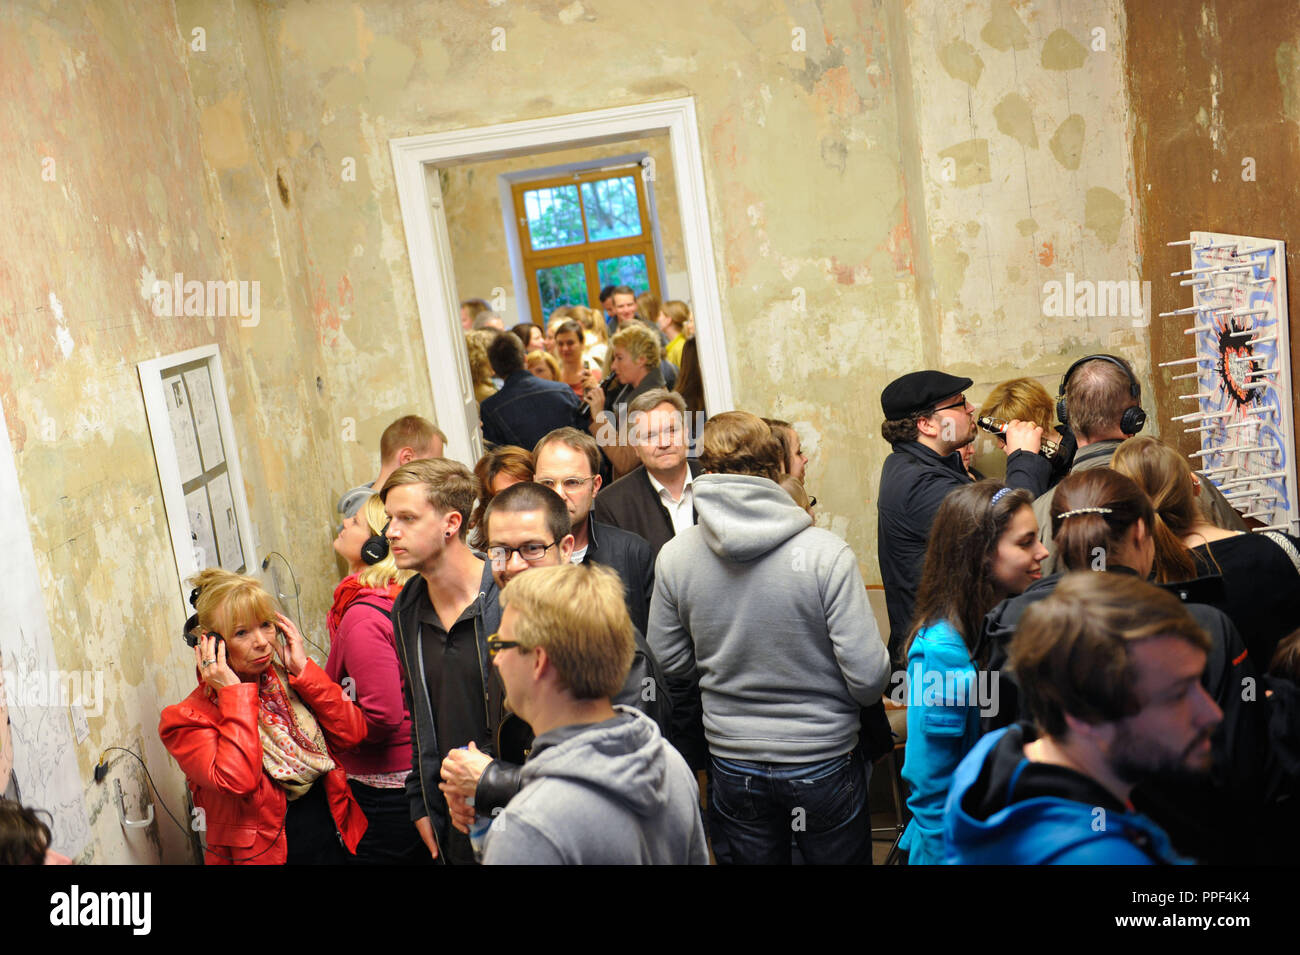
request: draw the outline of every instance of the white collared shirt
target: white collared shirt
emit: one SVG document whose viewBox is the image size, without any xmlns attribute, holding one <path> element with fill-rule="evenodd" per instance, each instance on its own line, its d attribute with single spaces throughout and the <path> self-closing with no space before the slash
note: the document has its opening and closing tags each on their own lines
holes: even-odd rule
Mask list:
<svg viewBox="0 0 1300 955">
<path fill-rule="evenodd" d="M 651 485 L 668 513 L 673 527 L 674 537 L 693 525 L 693 492 L 692 485 L 693 477 L 688 465 L 686 472 L 686 476 L 680 500 L 674 502 L 668 488 L 660 482 L 647 470 L 647 476 Z"/>
</svg>

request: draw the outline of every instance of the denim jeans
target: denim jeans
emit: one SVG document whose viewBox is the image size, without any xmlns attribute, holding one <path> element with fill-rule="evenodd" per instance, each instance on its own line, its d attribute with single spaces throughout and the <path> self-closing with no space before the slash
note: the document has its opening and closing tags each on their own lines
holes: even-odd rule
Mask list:
<svg viewBox="0 0 1300 955">
<path fill-rule="evenodd" d="M 867 806 L 867 770 L 856 752 L 817 763 L 760 763 L 712 757 L 709 802 L 710 832 L 713 851 L 719 864 L 791 864 L 793 839 L 805 864 L 871 864 L 870 816 Z"/>
</svg>

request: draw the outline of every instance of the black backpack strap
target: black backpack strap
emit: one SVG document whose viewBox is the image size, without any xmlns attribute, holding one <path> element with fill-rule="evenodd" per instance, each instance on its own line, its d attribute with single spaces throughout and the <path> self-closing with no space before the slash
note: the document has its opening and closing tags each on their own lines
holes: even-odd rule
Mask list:
<svg viewBox="0 0 1300 955">
<path fill-rule="evenodd" d="M 344 611 L 343 616 L 354 607 L 361 606 L 369 607 L 382 613 L 386 616 L 391 616 L 391 612 L 378 605 L 364 601 L 357 601 L 351 602 Z"/>
</svg>

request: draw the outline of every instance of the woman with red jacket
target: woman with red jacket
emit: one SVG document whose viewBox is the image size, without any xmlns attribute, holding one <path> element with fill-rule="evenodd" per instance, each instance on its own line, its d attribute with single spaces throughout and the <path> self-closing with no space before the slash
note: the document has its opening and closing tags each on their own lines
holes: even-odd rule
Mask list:
<svg viewBox="0 0 1300 955">
<path fill-rule="evenodd" d="M 207 841 L 206 864 L 331 864 L 345 861 L 363 837 L 368 825 L 334 753 L 355 747 L 367 734 L 363 713 L 306 653 L 294 622 L 275 611 L 272 599 L 254 578 L 210 568 L 195 576 L 198 624 L 204 634 L 194 650 L 201 684 L 183 702 L 163 709 L 159 729 L 160 739 L 185 772 Z"/>
<path fill-rule="evenodd" d="M 383 534 L 388 522 L 378 494 L 368 497 L 354 515 L 346 519 L 332 547 L 349 564 L 349 573 L 337 586 L 328 619 L 331 647 L 325 669 L 328 676 L 343 686 L 365 715 L 367 734 L 359 747 L 340 756 L 351 789 L 370 825 L 355 854 L 355 864 L 429 864 L 430 856 L 410 818 L 404 783 L 412 768 L 411 723 L 405 703 L 390 614 L 394 600 L 414 571 L 397 569 Z"/>
</svg>

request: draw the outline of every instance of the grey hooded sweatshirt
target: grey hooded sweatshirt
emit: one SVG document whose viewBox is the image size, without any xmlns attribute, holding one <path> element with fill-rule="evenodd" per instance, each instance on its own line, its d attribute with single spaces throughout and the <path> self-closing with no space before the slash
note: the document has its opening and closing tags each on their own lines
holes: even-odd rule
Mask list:
<svg viewBox="0 0 1300 955">
<path fill-rule="evenodd" d="M 889 678 L 889 662 L 853 552 L 846 542 L 826 530 L 811 526 L 811 519 L 778 484 L 764 478 L 738 475 L 706 475 L 695 478 L 693 496 L 699 523 L 668 541 L 659 554 L 647 638 L 671 686 L 698 676 L 705 738 L 713 756 L 754 762 L 811 763 L 845 755 L 857 745 L 861 708 L 878 702 Z"/>
<path fill-rule="evenodd" d="M 615 705 L 616 717 L 599 723 L 561 727 L 538 736 L 522 772 L 523 788 L 494 820 L 487 834 L 483 860 L 487 864 L 708 864 L 708 852 L 699 807 L 699 785 L 679 753 L 664 740 L 655 722 L 634 708 Z"/>
</svg>

